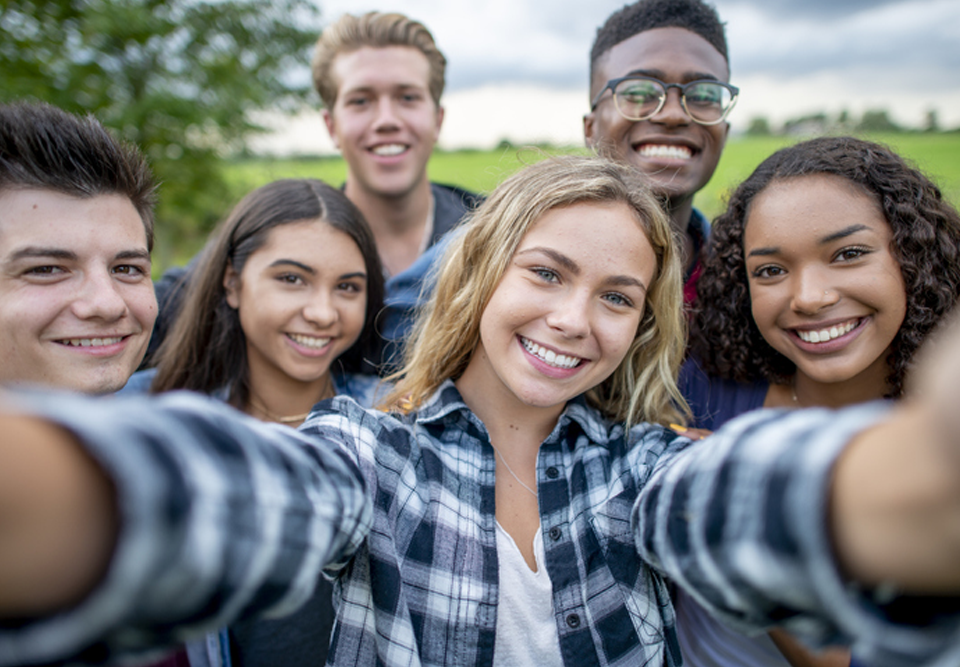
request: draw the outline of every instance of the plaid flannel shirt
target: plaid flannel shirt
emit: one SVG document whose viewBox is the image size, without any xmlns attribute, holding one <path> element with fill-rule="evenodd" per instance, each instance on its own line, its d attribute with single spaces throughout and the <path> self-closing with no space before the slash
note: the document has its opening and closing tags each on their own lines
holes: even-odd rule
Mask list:
<svg viewBox="0 0 960 667">
<path fill-rule="evenodd" d="M 38 409 L 76 433 L 116 479 L 125 523 L 110 571 L 101 586 L 76 610 L 14 629 L 0 629 L 0 664 L 36 661 L 89 645 L 87 659 L 123 656 L 222 624 L 244 611 L 284 610 L 309 596 L 314 573 L 325 562 L 341 593 L 330 659 L 333 665 L 491 665 L 498 595 L 494 518 L 494 457 L 483 426 L 449 382 L 417 414 L 404 418 L 363 410 L 347 399 L 335 399 L 310 416 L 299 434 L 239 418 L 222 407 L 189 395 L 130 402 L 121 410 L 102 410 L 96 402 L 65 399 Z M 847 585 L 835 570 L 825 523 L 829 468 L 847 440 L 880 417 L 882 407 L 868 406 L 837 412 L 746 415 L 698 446 L 658 426 L 640 424 L 626 433 L 577 399 L 569 404 L 542 448 L 536 465 L 543 535 L 562 652 L 566 665 L 679 664 L 670 605 L 659 570 L 674 578 L 709 607 L 746 629 L 785 619 L 812 639 L 856 637 L 873 667 L 939 660 L 956 665 L 959 617 L 953 613 L 930 627 L 896 626 L 869 597 Z"/>
</svg>

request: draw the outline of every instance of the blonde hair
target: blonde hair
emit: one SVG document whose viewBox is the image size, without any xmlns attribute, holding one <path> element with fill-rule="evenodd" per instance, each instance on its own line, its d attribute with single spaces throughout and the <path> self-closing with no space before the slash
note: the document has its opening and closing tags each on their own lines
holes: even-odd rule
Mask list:
<svg viewBox="0 0 960 667">
<path fill-rule="evenodd" d="M 676 386 L 676 376 L 685 351 L 686 322 L 682 307 L 682 278 L 677 241 L 664 210 L 635 171 L 628 167 L 600 157 L 563 156 L 550 158 L 521 170 L 503 182 L 456 233 L 442 260 L 433 295 L 418 317 L 406 349 L 403 368 L 393 377 L 399 381 L 385 405 L 404 412 L 418 408 L 446 380 L 460 377 L 480 341 L 480 318 L 524 235 L 547 211 L 580 203 L 624 203 L 632 209 L 657 257 L 657 268 L 649 290 L 635 339 L 618 368 L 603 382 L 586 393 L 588 401 L 608 417 L 631 424 L 643 421 L 667 423 L 684 419 L 688 409 Z"/>
<path fill-rule="evenodd" d="M 312 63 L 314 84 L 326 108 L 332 110 L 336 102 L 339 84 L 331 73 L 337 56 L 342 53 L 356 51 L 363 47 L 380 48 L 394 46 L 415 48 L 425 55 L 429 65 L 428 89 L 431 97 L 438 107 L 444 87 L 446 59 L 437 47 L 432 35 L 424 25 L 398 13 L 370 12 L 360 16 L 345 15 L 324 30 L 317 42 Z"/>
</svg>

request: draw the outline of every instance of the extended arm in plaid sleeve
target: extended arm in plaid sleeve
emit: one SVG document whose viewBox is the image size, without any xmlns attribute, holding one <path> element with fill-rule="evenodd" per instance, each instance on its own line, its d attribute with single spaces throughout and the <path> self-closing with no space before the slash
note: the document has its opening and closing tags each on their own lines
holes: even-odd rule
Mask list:
<svg viewBox="0 0 960 667">
<path fill-rule="evenodd" d="M 150 399 L 88 399 L 59 395 L 33 397 L 17 408 L 47 418 L 75 435 L 108 475 L 115 487 L 121 526 L 108 571 L 94 590 L 79 604 L 63 613 L 0 632 L 0 664 L 39 662 L 72 655 L 91 661 L 143 653 L 154 647 L 172 645 L 245 614 L 288 611 L 308 598 L 323 565 L 344 558 L 362 542 L 369 525 L 369 508 L 364 485 L 355 464 L 336 446 L 285 428 L 259 423 L 213 400 L 185 393 Z"/>
</svg>

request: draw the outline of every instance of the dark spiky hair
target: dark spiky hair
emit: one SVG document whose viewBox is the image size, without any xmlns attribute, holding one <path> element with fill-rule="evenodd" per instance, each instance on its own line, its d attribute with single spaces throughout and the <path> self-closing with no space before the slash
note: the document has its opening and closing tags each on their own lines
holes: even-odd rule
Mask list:
<svg viewBox="0 0 960 667">
<path fill-rule="evenodd" d="M 136 147 L 117 141 L 93 116 L 79 117 L 46 103 L 16 102 L 0 105 L 0 191 L 22 188 L 45 189 L 80 198 L 117 194 L 129 198 L 142 219 L 146 233 L 148 249 L 152 249 L 154 236 L 155 183 L 145 159 Z"/>
<path fill-rule="evenodd" d="M 658 28 L 677 27 L 686 29 L 700 36 L 717 49 L 725 59 L 729 61 L 724 27 L 714 7 L 699 0 L 640 0 L 633 4 L 625 6 L 610 16 L 597 33 L 591 52 L 591 80 L 597 62 L 601 56 L 618 44 L 639 33 Z"/>
</svg>

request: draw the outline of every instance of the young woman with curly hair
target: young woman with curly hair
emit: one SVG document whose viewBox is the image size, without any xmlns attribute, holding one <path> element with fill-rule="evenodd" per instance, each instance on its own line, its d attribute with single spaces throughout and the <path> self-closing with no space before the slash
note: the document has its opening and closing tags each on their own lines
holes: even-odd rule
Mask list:
<svg viewBox="0 0 960 667">
<path fill-rule="evenodd" d="M 714 222 L 710 256 L 706 258 L 691 328 L 690 357 L 682 370 L 680 386 L 694 413 L 693 426 L 711 431 L 739 414 L 755 408 L 837 407 L 883 398 L 901 398 L 906 379 L 920 345 L 960 298 L 960 217 L 928 178 L 885 146 L 850 137 L 827 137 L 806 141 L 776 152 L 733 192 L 727 211 Z M 736 665 L 787 665 L 766 637 L 748 638 L 717 625 L 691 598 L 678 595 L 678 628 L 686 662 L 693 665 L 730 665 L 723 656 L 736 656 Z M 814 657 L 799 655 L 790 638 L 775 634 L 771 637 L 792 665 L 847 664 L 848 655 L 833 656 L 834 662 L 809 662 Z"/>
</svg>

